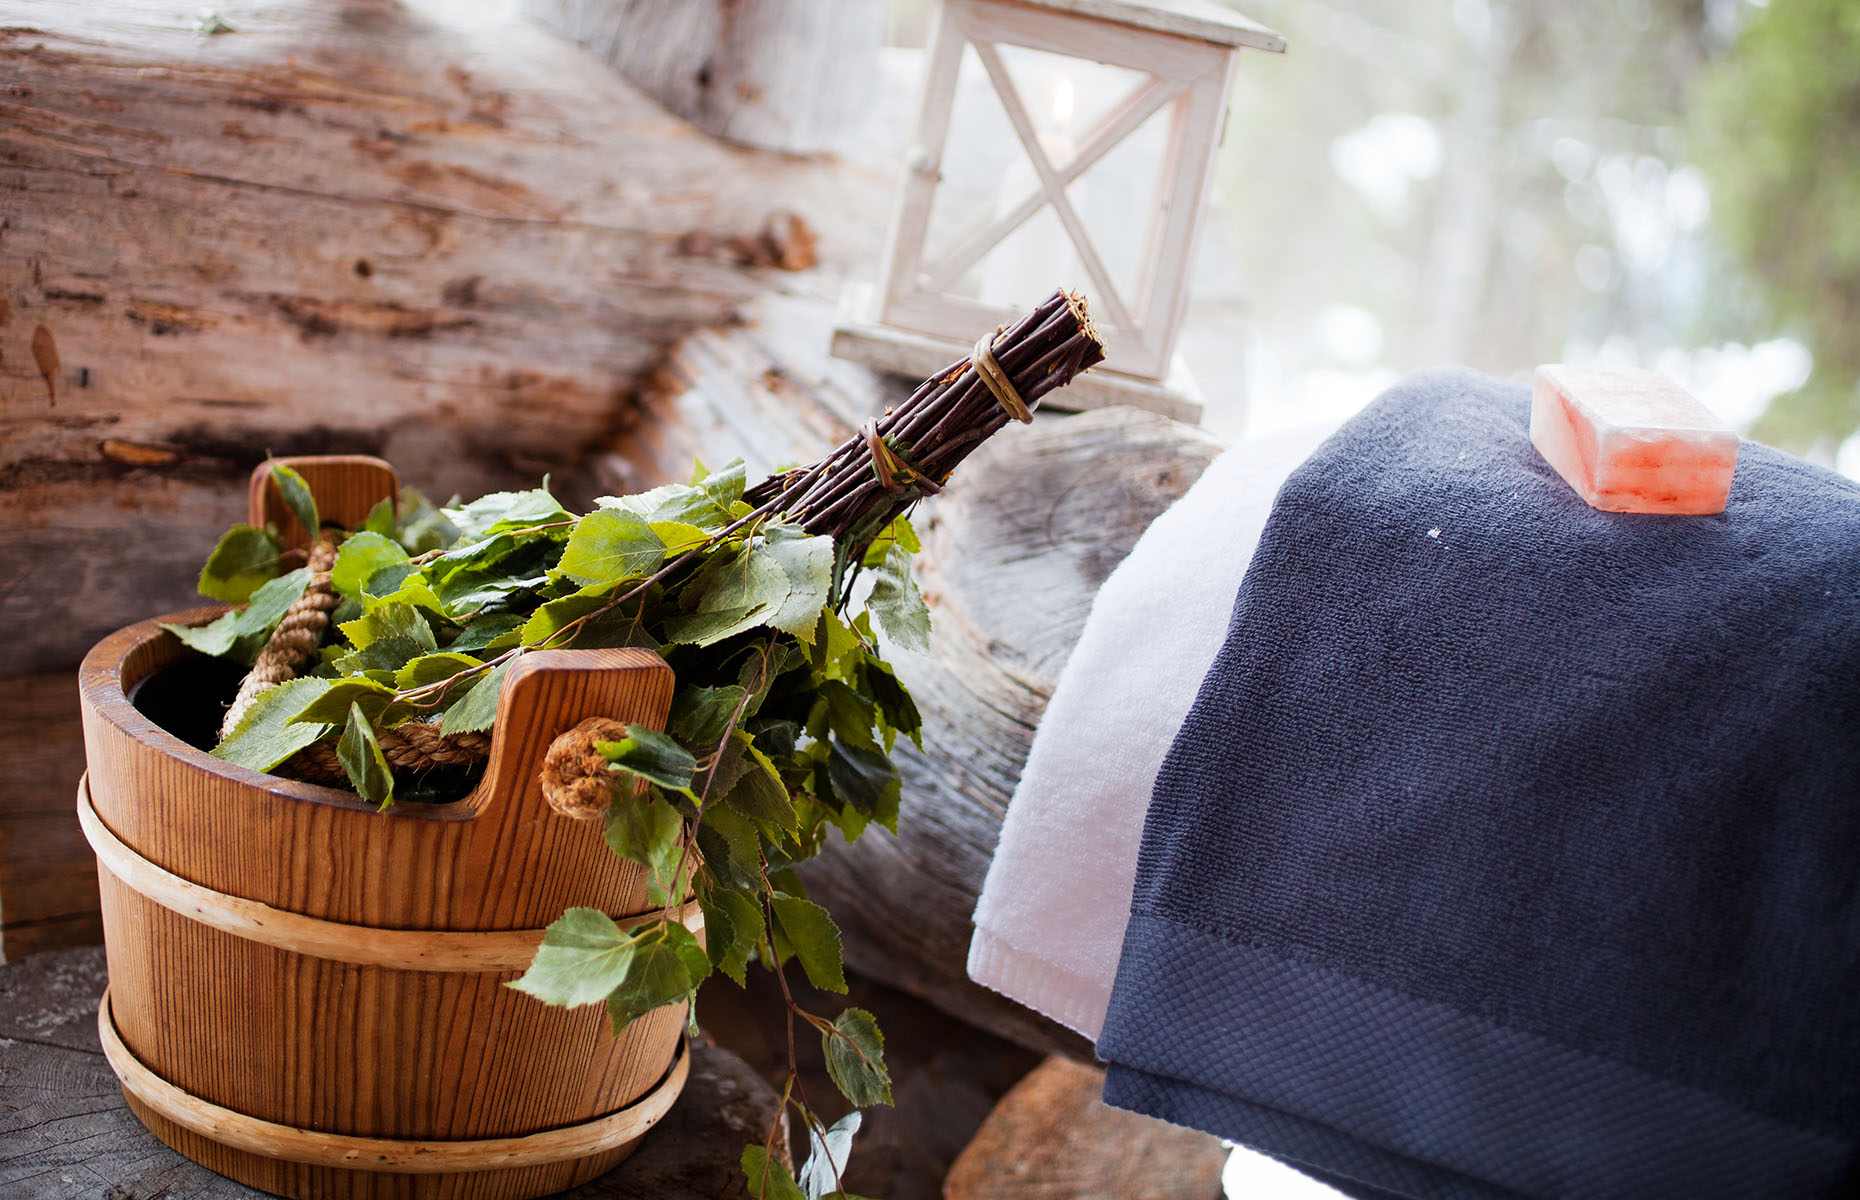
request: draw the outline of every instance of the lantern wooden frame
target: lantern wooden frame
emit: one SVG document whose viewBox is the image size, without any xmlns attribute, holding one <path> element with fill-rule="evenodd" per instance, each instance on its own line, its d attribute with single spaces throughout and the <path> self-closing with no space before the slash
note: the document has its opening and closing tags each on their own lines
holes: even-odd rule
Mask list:
<svg viewBox="0 0 1860 1200">
<path fill-rule="evenodd" d="M 1092 299 L 1094 319 L 1107 340 L 1108 360 L 1068 388 L 1064 400 L 1074 408 L 1129 403 L 1191 420 L 1199 418 L 1199 398 L 1173 354 L 1186 304 L 1192 248 L 1207 206 L 1208 189 L 1236 59 L 1243 46 L 1282 53 L 1285 43 L 1276 33 L 1208 0 L 940 0 L 931 30 L 915 133 L 897 196 L 878 284 L 849 290 L 832 348 L 835 355 L 889 370 L 925 375 L 966 352 L 977 332 L 1009 320 L 1014 311 L 953 293 L 948 289 L 1040 211 L 1051 206 L 1087 275 L 1083 283 Z M 1037 178 L 1033 191 L 1006 213 L 976 223 L 933 261 L 926 261 L 925 243 L 951 124 L 964 49 L 972 46 Z M 1156 194 L 1147 216 L 1134 287 L 1119 289 L 1065 189 L 1159 112 L 1172 110 Z M 1146 79 L 1084 130 L 1069 161 L 1052 162 L 999 51 L 1005 44 L 1140 72 Z"/>
</svg>

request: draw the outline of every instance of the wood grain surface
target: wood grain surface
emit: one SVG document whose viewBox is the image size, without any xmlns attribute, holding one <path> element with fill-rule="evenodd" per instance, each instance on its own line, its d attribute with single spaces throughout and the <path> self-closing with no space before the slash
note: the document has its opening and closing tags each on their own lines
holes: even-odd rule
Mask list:
<svg viewBox="0 0 1860 1200">
<path fill-rule="evenodd" d="M 260 1200 L 261 1192 L 208 1171 L 163 1145 L 132 1116 L 98 1043 L 96 1013 L 106 980 L 104 951 L 97 947 L 41 955 L 0 969 L 0 1155 L 0 1193 L 12 1200 Z M 744 1143 L 761 1139 L 778 1105 L 776 1093 L 734 1054 L 700 1041 L 692 1047 L 692 1069 L 682 1098 L 632 1157 L 617 1169 L 564 1195 L 564 1200 L 736 1200 L 744 1195 L 737 1158 Z"/>
<path fill-rule="evenodd" d="M 188 602 L 199 563 L 224 527 L 241 518 L 245 475 L 268 454 L 378 453 L 437 501 L 555 478 L 561 487 L 631 410 L 636 381 L 679 335 L 731 320 L 738 305 L 788 273 L 743 265 L 728 248 L 787 211 L 821 231 L 821 261 L 849 271 L 877 245 L 890 175 L 718 144 L 653 103 L 591 54 L 485 0 L 296 0 L 218 6 L 235 32 L 201 37 L 195 7 L 163 0 L 0 0 L 0 503 L 0 562 L 33 564 L 0 593 L 0 618 L 18 634 L 0 645 L 0 675 L 69 668 L 108 630 Z"/>
<path fill-rule="evenodd" d="M 35 952 L 101 941 L 101 921 L 94 861 L 67 802 L 82 768 L 83 750 L 77 691 L 73 675 L 53 672 L 0 680 L 0 758 L 7 763 L 8 785 L 0 790 L 0 962 Z"/>
<path fill-rule="evenodd" d="M 101 642 L 83 667 L 89 797 L 108 832 L 163 871 L 217 892 L 352 927 L 359 944 L 375 930 L 472 932 L 539 929 L 574 904 L 624 916 L 647 909 L 643 873 L 610 854 L 596 826 L 555 815 L 542 798 L 536 771 L 551 739 L 590 715 L 660 724 L 671 699 L 671 673 L 656 656 L 637 651 L 545 651 L 523 656 L 505 678 L 486 777 L 468 797 L 447 805 L 400 805 L 381 812 L 348 793 L 235 768 L 178 740 L 136 709 L 127 695 L 146 675 L 189 652 L 151 622 Z M 264 943 L 168 907 L 105 869 L 100 878 L 117 1028 L 130 1053 L 154 1075 L 202 1101 L 264 1122 L 356 1137 L 431 1140 L 515 1138 L 596 1120 L 634 1103 L 664 1077 L 684 1027 L 683 1007 L 660 1009 L 612 1038 L 602 1008 L 552 1009 L 504 986 L 520 972 L 436 970 L 415 960 L 396 968 L 342 961 Z M 141 1098 L 131 1105 L 163 1139 L 201 1162 L 267 1190 L 295 1196 L 490 1198 L 538 1195 L 576 1184 L 615 1165 L 631 1145 L 553 1165 L 405 1177 L 302 1164 L 220 1144 L 163 1117 Z"/>
<path fill-rule="evenodd" d="M 1105 1073 L 1101 1068 L 1061 1059 L 1049 1059 L 1023 1079 L 998 1103 L 951 1168 L 945 1181 L 944 1200 L 1084 1200 L 1089 1197 L 1116 1197 L 1125 1200 L 1220 1200 L 1226 1152 L 1216 1137 L 1104 1105 L 1100 1099 Z"/>
<path fill-rule="evenodd" d="M 351 531 L 360 529 L 369 513 L 381 500 L 397 501 L 401 487 L 394 466 L 379 458 L 365 455 L 323 455 L 319 456 L 287 456 L 277 460 L 298 473 L 316 500 L 320 521 Z M 284 547 L 308 548 L 316 531 L 304 531 L 283 498 L 269 460 L 253 468 L 248 485 L 247 523 L 262 528 L 269 523 L 276 526 Z"/>
</svg>

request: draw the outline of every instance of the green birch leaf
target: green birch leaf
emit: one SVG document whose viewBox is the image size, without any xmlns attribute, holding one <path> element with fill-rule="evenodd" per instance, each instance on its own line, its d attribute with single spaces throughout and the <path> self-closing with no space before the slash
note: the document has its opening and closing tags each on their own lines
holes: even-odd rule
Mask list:
<svg viewBox="0 0 1860 1200">
<path fill-rule="evenodd" d="M 833 735 L 838 740 L 867 749 L 877 750 L 877 741 L 873 733 L 877 718 L 877 710 L 873 701 L 861 695 L 846 683 L 830 679 L 822 682 L 819 691 Z"/>
<path fill-rule="evenodd" d="M 448 520 L 442 511 L 431 504 L 422 493 L 411 487 L 403 487 L 400 494 L 398 523 L 394 530 L 377 532 L 393 532 L 399 541 L 413 554 L 446 549 L 455 543 L 461 535 L 459 529 Z"/>
<path fill-rule="evenodd" d="M 383 589 L 383 594 L 373 595 L 366 590 L 370 587 L 381 588 L 383 575 L 379 574 L 365 584 L 362 596 L 362 608 L 365 613 L 390 604 L 405 604 L 442 617 L 446 616 L 445 605 L 420 575 L 411 573 L 391 590 Z"/>
<path fill-rule="evenodd" d="M 651 576 L 665 560 L 666 545 L 646 521 L 631 513 L 601 510 L 581 517 L 569 539 L 557 568 L 565 576 L 583 585 L 608 584 Z"/>
<path fill-rule="evenodd" d="M 596 585 L 576 593 L 547 602 L 535 610 L 522 627 L 520 638 L 521 644 L 532 647 L 545 643 L 572 622 L 610 603 L 613 597 L 611 585 Z"/>
<path fill-rule="evenodd" d="M 834 542 L 830 536 L 805 536 L 795 527 L 777 526 L 771 531 L 765 546 L 765 552 L 781 566 L 787 577 L 788 593 L 776 612 L 766 623 L 809 643 L 813 641 L 822 610 L 829 602 L 834 558 Z"/>
<path fill-rule="evenodd" d="M 696 766 L 695 758 L 670 736 L 637 723 L 628 724 L 626 737 L 618 742 L 595 742 L 596 748 L 610 764 L 621 772 L 689 795 Z"/>
<path fill-rule="evenodd" d="M 688 616 L 670 618 L 665 625 L 671 642 L 705 646 L 766 623 L 780 611 L 789 594 L 788 574 L 777 561 L 762 549 L 753 546 L 741 545 L 715 552 L 686 589 L 687 596 L 695 594 L 696 602 Z"/>
<path fill-rule="evenodd" d="M 891 1081 L 883 1057 L 883 1037 L 872 1014 L 860 1008 L 847 1008 L 834 1020 L 831 1032 L 823 1033 L 823 1045 L 829 1074 L 840 1091 L 856 1108 L 892 1104 Z"/>
<path fill-rule="evenodd" d="M 754 825 L 747 819 L 732 810 L 714 804 L 706 806 L 697 829 L 697 843 L 708 870 L 724 884 L 733 888 L 756 888 L 761 884 L 760 838 Z"/>
<path fill-rule="evenodd" d="M 204 654 L 217 657 L 228 653 L 239 635 L 240 610 L 226 612 L 206 625 L 189 627 L 161 622 L 160 627 L 173 634 L 184 644 Z"/>
<path fill-rule="evenodd" d="M 758 893 L 748 888 L 718 887 L 700 894 L 700 906 L 705 914 L 707 954 L 712 965 L 741 987 L 746 986 L 748 964 L 757 947 L 765 937 L 764 916 Z"/>
<path fill-rule="evenodd" d="M 767 610 L 759 608 L 740 607 L 735 609 L 705 612 L 668 618 L 665 625 L 668 645 L 686 644 L 704 647 L 761 625 Z"/>
<path fill-rule="evenodd" d="M 746 467 L 744 461 L 739 458 L 732 460 L 717 472 L 707 472 L 701 462 L 697 463 L 692 483 L 716 504 L 727 511 L 734 504 L 742 499 L 746 486 Z"/>
<path fill-rule="evenodd" d="M 879 567 L 895 547 L 901 548 L 905 554 L 914 554 L 921 549 L 921 544 L 914 530 L 906 519 L 901 515 L 879 532 L 868 545 L 861 561 L 862 567 L 868 569 Z"/>
<path fill-rule="evenodd" d="M 769 1154 L 763 1145 L 754 1144 L 744 1147 L 740 1163 L 747 1182 L 748 1195 L 755 1200 L 808 1200 L 787 1166 Z"/>
<path fill-rule="evenodd" d="M 666 559 L 673 558 L 706 542 L 710 536 L 709 532 L 696 525 L 674 520 L 649 520 L 649 526 L 654 535 L 664 544 Z"/>
<path fill-rule="evenodd" d="M 503 649 L 520 644 L 520 632 L 530 618 L 522 614 L 510 613 L 496 613 L 476 618 L 465 625 L 459 634 L 447 648 L 450 652 L 463 653 Z"/>
<path fill-rule="evenodd" d="M 339 626 L 340 633 L 355 649 L 365 651 L 375 642 L 384 638 L 400 638 L 417 646 L 420 651 L 429 652 L 437 649 L 436 639 L 428 618 L 421 609 L 411 603 L 382 603 L 368 610 L 363 616 Z M 404 658 L 394 664 L 395 668 L 408 660 Z"/>
<path fill-rule="evenodd" d="M 441 733 L 445 735 L 489 729 L 494 724 L 504 679 L 510 665 L 508 661 L 494 668 L 480 679 L 454 704 L 447 710 L 441 724 Z"/>
<path fill-rule="evenodd" d="M 485 496 L 465 505 L 445 508 L 442 515 L 457 529 L 460 540 L 476 540 L 500 527 L 527 528 L 542 524 L 551 524 L 571 517 L 545 488 L 497 493 Z"/>
<path fill-rule="evenodd" d="M 575 1006 L 602 1002 L 626 977 L 639 937 L 620 929 L 610 917 L 594 908 L 572 907 L 548 927 L 538 952 L 523 977 L 507 984 L 550 1005 Z"/>
<path fill-rule="evenodd" d="M 687 999 L 711 970 L 708 956 L 693 934 L 680 923 L 662 921 L 641 929 L 626 976 L 606 1000 L 615 1037 L 633 1021 L 655 1009 Z"/>
<path fill-rule="evenodd" d="M 841 743 L 836 737 L 828 758 L 828 774 L 835 795 L 869 819 L 877 821 L 895 833 L 901 795 L 901 778 L 888 756 L 878 750 Z"/>
<path fill-rule="evenodd" d="M 483 665 L 480 660 L 464 654 L 451 652 L 442 652 L 423 655 L 410 661 L 397 672 L 394 685 L 400 690 L 409 690 L 434 684 Z"/>
<path fill-rule="evenodd" d="M 921 748 L 922 719 L 910 693 L 896 677 L 893 668 L 881 659 L 870 655 L 862 655 L 861 671 L 866 693 L 872 697 L 885 722 L 892 730 L 907 735 Z"/>
<path fill-rule="evenodd" d="M 281 461 L 273 459 L 270 463 L 271 476 L 277 483 L 284 503 L 312 542 L 316 540 L 321 526 L 315 498 L 306 482 L 298 472 Z"/>
<path fill-rule="evenodd" d="M 723 796 L 723 804 L 750 819 L 780 828 L 792 836 L 799 832 L 797 815 L 791 796 L 772 760 L 739 731 L 732 739 L 740 739 L 740 749 L 747 768 Z"/>
<path fill-rule="evenodd" d="M 669 875 L 679 854 L 683 821 L 675 808 L 661 796 L 649 789 L 643 794 L 620 793 L 609 806 L 605 824 L 606 841 L 613 853 L 647 868 L 655 878 Z"/>
<path fill-rule="evenodd" d="M 337 749 L 338 758 L 355 790 L 362 798 L 385 807 L 392 802 L 394 778 L 371 725 L 359 704 L 352 704 Z"/>
<path fill-rule="evenodd" d="M 458 548 L 426 565 L 422 572 L 449 615 L 463 617 L 484 606 L 502 600 L 520 592 L 540 588 L 549 582 L 548 572 L 558 563 L 563 545 L 549 536 L 537 535 L 521 537 L 508 533 L 496 533 L 483 542 Z"/>
<path fill-rule="evenodd" d="M 394 498 L 388 497 L 376 503 L 370 510 L 364 519 L 363 530 L 389 537 L 395 534 L 398 523 Z"/>
<path fill-rule="evenodd" d="M 681 687 L 676 690 L 667 722 L 669 732 L 686 744 L 704 747 L 714 747 L 723 737 L 745 696 L 745 690 L 739 686 L 732 685 L 721 687 Z"/>
<path fill-rule="evenodd" d="M 246 606 L 238 615 L 236 623 L 238 635 L 267 634 L 284 616 L 291 606 L 303 595 L 311 579 L 311 571 L 306 566 L 269 581 L 253 592 Z"/>
<path fill-rule="evenodd" d="M 874 584 L 865 606 L 877 619 L 884 632 L 901 647 L 921 652 L 927 650 L 930 628 L 929 612 L 911 574 L 910 559 L 900 546 L 894 545 L 874 571 Z"/>
<path fill-rule="evenodd" d="M 847 680 L 853 677 L 863 657 L 864 647 L 858 635 L 831 608 L 822 610 L 810 653 L 810 660 L 816 671 L 825 677 Z"/>
<path fill-rule="evenodd" d="M 351 535 L 342 543 L 331 571 L 331 583 L 345 595 L 359 596 L 377 572 L 386 567 L 408 564 L 409 557 L 403 547 L 388 536 L 366 530 Z"/>
<path fill-rule="evenodd" d="M 700 488 L 679 484 L 668 484 L 638 494 L 621 497 L 603 497 L 595 501 L 599 509 L 632 513 L 654 523 L 672 523 L 699 528 L 709 534 L 725 527 L 733 520 L 726 504 L 721 505 Z"/>
<path fill-rule="evenodd" d="M 356 658 L 359 669 L 371 673 L 384 673 L 389 679 L 406 664 L 430 651 L 432 647 L 430 639 L 416 640 L 399 634 L 374 639 Z"/>
<path fill-rule="evenodd" d="M 704 612 L 743 610 L 777 612 L 787 597 L 789 586 L 787 572 L 764 546 L 740 544 L 712 557 L 691 585 L 702 593 L 695 611 Z"/>
<path fill-rule="evenodd" d="M 810 901 L 791 895 L 777 894 L 772 902 L 776 922 L 798 958 L 809 980 L 815 987 L 842 994 L 847 990 L 843 969 L 840 931 L 824 908 Z"/>
<path fill-rule="evenodd" d="M 328 724 L 292 724 L 290 720 L 332 686 L 329 680 L 312 677 L 303 677 L 280 684 L 261 693 L 234 729 L 212 752 L 217 758 L 258 771 L 268 771 L 295 753 L 326 736 L 332 730 Z"/>
<path fill-rule="evenodd" d="M 328 690 L 305 706 L 290 720 L 294 723 L 311 723 L 321 725 L 345 724 L 353 711 L 362 711 L 365 720 L 377 720 L 392 701 L 395 694 L 394 687 L 363 677 L 349 677 L 331 681 Z"/>
<path fill-rule="evenodd" d="M 244 604 L 258 588 L 278 575 L 281 547 L 267 531 L 247 525 L 235 525 L 223 535 L 203 566 L 198 579 L 198 589 L 203 595 L 232 604 Z"/>
</svg>

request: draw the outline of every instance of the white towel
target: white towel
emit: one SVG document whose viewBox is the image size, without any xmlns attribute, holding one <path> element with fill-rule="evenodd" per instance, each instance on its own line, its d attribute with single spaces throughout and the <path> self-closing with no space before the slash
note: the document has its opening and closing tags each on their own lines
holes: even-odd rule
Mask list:
<svg viewBox="0 0 1860 1200">
<path fill-rule="evenodd" d="M 1105 1017 L 1130 903 L 1144 818 L 1159 768 L 1227 631 L 1235 596 L 1277 492 L 1287 476 L 1337 427 L 1331 422 L 1282 431 L 1224 451 L 1180 500 L 1155 520 L 1100 590 L 1038 728 L 978 902 L 968 968 L 972 978 L 1095 1040 Z"/>
</svg>

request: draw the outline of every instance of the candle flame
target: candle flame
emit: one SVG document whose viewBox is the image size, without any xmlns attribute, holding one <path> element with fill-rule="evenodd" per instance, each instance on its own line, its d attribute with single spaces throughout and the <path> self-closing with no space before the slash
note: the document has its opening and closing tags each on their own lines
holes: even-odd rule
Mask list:
<svg viewBox="0 0 1860 1200">
<path fill-rule="evenodd" d="M 1053 90 L 1052 117 L 1056 126 L 1062 128 L 1069 124 L 1074 114 L 1075 102 L 1075 92 L 1073 82 L 1067 77 L 1061 76 L 1055 82 Z"/>
</svg>

